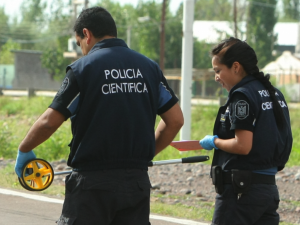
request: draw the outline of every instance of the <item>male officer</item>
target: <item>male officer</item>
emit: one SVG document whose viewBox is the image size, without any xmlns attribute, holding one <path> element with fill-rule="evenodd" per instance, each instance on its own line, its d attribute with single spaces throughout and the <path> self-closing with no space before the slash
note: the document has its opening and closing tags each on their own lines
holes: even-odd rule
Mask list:
<svg viewBox="0 0 300 225">
<path fill-rule="evenodd" d="M 67 67 L 67 73 L 60 90 L 49 107 L 34 124 L 20 145 L 16 162 L 16 173 L 21 177 L 21 168 L 28 159 L 34 159 L 35 155 L 32 150 L 49 138 L 66 119 L 71 118 L 73 139 L 70 144 L 70 152 L 68 163 L 73 169 L 72 175 L 66 177 L 66 194 L 61 217 L 58 221 L 58 225 L 69 224 L 137 225 L 144 225 L 149 224 L 149 215 L 150 183 L 147 171 L 147 165 L 150 160 L 170 143 L 183 125 L 183 116 L 174 93 L 169 87 L 161 71 L 156 63 L 144 56 L 128 48 L 124 41 L 117 38 L 117 31 L 115 23 L 109 12 L 101 7 L 94 7 L 83 10 L 74 25 L 77 43 L 85 56 Z M 162 119 L 154 133 L 154 127 L 157 113 Z"/>
</svg>

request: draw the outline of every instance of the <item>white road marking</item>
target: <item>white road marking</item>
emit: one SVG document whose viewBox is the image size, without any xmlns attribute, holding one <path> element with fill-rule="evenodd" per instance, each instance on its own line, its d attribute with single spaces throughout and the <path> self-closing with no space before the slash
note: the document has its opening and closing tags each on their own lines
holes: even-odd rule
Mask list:
<svg viewBox="0 0 300 225">
<path fill-rule="evenodd" d="M 24 193 L 0 188 L 0 194 L 10 195 L 22 197 L 34 200 L 47 202 L 54 203 L 63 204 L 64 201 L 59 199 L 51 198 L 43 196 L 31 194 Z M 185 225 L 208 225 L 207 223 L 203 223 L 189 220 L 181 219 L 156 215 L 151 215 L 150 213 L 150 218 L 152 219 L 165 221 Z"/>
<path fill-rule="evenodd" d="M 51 198 L 43 196 L 30 194 L 14 191 L 0 188 L 0 194 L 10 195 L 22 197 L 39 201 L 49 202 L 52 203 L 56 203 L 63 204 L 64 201 L 59 199 Z"/>
</svg>

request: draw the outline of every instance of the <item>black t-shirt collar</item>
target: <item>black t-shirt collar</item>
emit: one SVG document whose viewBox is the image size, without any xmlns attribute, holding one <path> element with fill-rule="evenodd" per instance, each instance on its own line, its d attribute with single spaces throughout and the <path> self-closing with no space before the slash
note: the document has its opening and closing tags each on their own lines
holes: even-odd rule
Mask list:
<svg viewBox="0 0 300 225">
<path fill-rule="evenodd" d="M 248 75 L 246 76 L 238 83 L 230 90 L 229 95 L 230 97 L 231 95 L 234 91 L 240 87 L 241 87 L 247 83 L 251 82 L 252 81 L 256 80 L 256 78 L 254 76 Z"/>
<path fill-rule="evenodd" d="M 108 38 L 110 39 L 105 39 L 95 44 L 91 50 L 90 50 L 88 54 L 89 54 L 97 50 L 104 48 L 116 47 L 117 46 L 124 47 L 128 48 L 127 44 L 124 41 L 124 40 L 116 38 Z"/>
</svg>

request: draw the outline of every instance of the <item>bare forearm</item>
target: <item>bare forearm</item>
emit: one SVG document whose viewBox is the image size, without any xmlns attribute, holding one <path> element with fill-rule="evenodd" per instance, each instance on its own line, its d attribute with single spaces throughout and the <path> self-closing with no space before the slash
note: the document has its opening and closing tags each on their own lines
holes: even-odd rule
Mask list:
<svg viewBox="0 0 300 225">
<path fill-rule="evenodd" d="M 245 155 L 249 154 L 252 148 L 253 133 L 249 131 L 241 130 L 236 130 L 236 134 L 235 138 L 229 139 L 224 139 L 216 138 L 214 142 L 217 148 L 221 149 L 226 152 L 234 154 Z"/>
<path fill-rule="evenodd" d="M 27 152 L 35 148 L 42 143 L 48 139 L 56 130 L 56 129 L 47 128 L 41 121 L 37 121 L 31 128 L 19 146 L 19 150 L 23 152 Z"/>
<path fill-rule="evenodd" d="M 216 138 L 214 143 L 217 147 L 217 148 L 221 149 L 226 152 L 234 154 L 241 154 L 241 152 L 240 147 L 239 147 L 235 138 L 231 139 L 224 139 Z"/>
<path fill-rule="evenodd" d="M 176 135 L 179 131 L 181 127 L 181 125 L 173 126 L 166 126 L 166 125 L 163 120 L 161 120 L 156 130 L 155 135 L 156 144 L 155 155 L 156 155 L 169 145 L 172 142 Z"/>
<path fill-rule="evenodd" d="M 155 140 L 156 144 L 155 155 L 156 155 L 169 145 L 175 137 L 178 132 L 181 128 L 183 126 L 184 120 L 182 112 L 178 103 L 176 103 L 173 107 L 166 112 L 160 115 L 162 119 L 159 124 L 156 130 L 155 135 Z"/>
<path fill-rule="evenodd" d="M 23 152 L 27 152 L 33 149 L 48 139 L 61 125 L 64 121 L 64 116 L 60 113 L 50 108 L 48 108 L 33 125 L 19 146 L 19 150 Z"/>
</svg>

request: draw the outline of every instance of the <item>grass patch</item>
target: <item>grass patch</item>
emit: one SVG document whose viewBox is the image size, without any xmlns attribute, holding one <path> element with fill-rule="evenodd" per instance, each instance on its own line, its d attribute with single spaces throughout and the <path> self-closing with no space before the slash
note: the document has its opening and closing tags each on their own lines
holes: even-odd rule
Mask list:
<svg viewBox="0 0 300 225">
<path fill-rule="evenodd" d="M 212 206 L 212 203 L 210 207 L 206 206 L 202 208 L 200 204 L 199 207 L 196 207 L 188 206 L 180 204 L 170 205 L 162 203 L 155 202 L 151 202 L 150 207 L 151 214 L 152 213 L 163 215 L 166 215 L 174 217 L 190 219 L 195 220 L 207 221 L 211 221 L 212 220 L 213 212 L 214 208 Z"/>
</svg>

